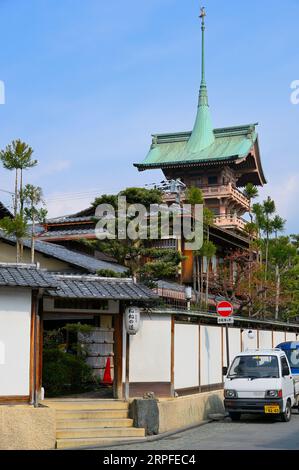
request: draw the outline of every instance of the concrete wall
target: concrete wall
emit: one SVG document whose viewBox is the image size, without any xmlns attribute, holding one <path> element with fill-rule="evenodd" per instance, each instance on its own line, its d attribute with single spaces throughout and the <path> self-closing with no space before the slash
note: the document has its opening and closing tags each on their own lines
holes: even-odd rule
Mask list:
<svg viewBox="0 0 299 470">
<path fill-rule="evenodd" d="M 273 335 L 274 341 L 273 347 L 275 347 L 279 344 L 286 341 L 285 336 L 285 332 L 277 332 L 275 331 Z"/>
<path fill-rule="evenodd" d="M 171 317 L 168 315 L 163 316 L 142 314 L 141 319 L 141 323 L 140 330 L 136 336 L 130 336 L 130 363 L 129 372 L 130 382 L 140 382 L 144 383 L 153 382 L 170 382 L 170 371 L 171 365 L 170 361 L 171 341 Z"/>
<path fill-rule="evenodd" d="M 197 394 L 189 396 L 166 400 L 160 400 L 158 404 L 159 412 L 159 433 L 161 433 L 186 427 L 198 424 L 202 421 L 207 420 L 210 414 L 219 413 L 224 412 L 223 403 L 223 392 L 221 391 L 207 393 Z"/>
<path fill-rule="evenodd" d="M 55 448 L 56 436 L 56 427 L 55 410 L 47 408 L 34 408 L 30 406 L 0 406 L 0 450 L 46 450 Z"/>
<path fill-rule="evenodd" d="M 31 289 L 3 288 L 0 289 L 0 386 L 0 398 L 3 396 L 28 396 L 30 392 L 30 382 L 29 378 L 30 370 L 30 336 L 31 314 Z"/>
<path fill-rule="evenodd" d="M 174 389 L 180 395 L 188 393 L 195 393 L 200 386 L 205 390 L 209 387 L 220 387 L 223 381 L 222 366 L 226 366 L 226 340 L 225 327 L 218 325 L 213 326 L 180 321 L 174 324 L 174 362 L 173 366 L 174 376 Z M 139 388 L 138 395 L 134 395 L 136 389 L 132 386 L 130 396 L 143 396 L 142 390 L 153 390 L 159 396 L 166 396 L 171 393 L 171 387 L 166 388 L 166 383 L 170 385 L 171 379 L 171 315 L 143 314 L 141 318 L 141 327 L 137 335 L 130 337 L 129 381 L 133 384 L 144 385 L 143 389 Z M 296 334 L 292 333 L 286 335 L 283 331 L 273 332 L 269 330 L 242 329 L 232 326 L 229 330 L 230 361 L 240 352 L 255 348 L 268 349 L 274 347 L 285 339 L 296 340 Z M 125 376 L 126 338 L 124 332 L 123 351 L 123 379 Z M 253 331 L 253 338 L 249 337 L 249 331 Z M 160 385 L 154 389 L 153 384 Z M 161 389 L 165 390 L 161 395 Z"/>
<path fill-rule="evenodd" d="M 239 328 L 229 328 L 229 344 L 230 360 L 241 351 L 241 332 Z M 227 366 L 226 344 L 226 333 L 225 328 L 222 328 L 223 342 L 222 340 L 223 348 L 223 366 Z"/>
<path fill-rule="evenodd" d="M 200 379 L 201 385 L 205 385 L 218 384 L 222 382 L 222 342 L 221 338 L 222 332 L 222 328 L 215 326 L 209 326 L 201 325 L 200 332 L 200 342 L 201 346 L 200 355 Z"/>
<path fill-rule="evenodd" d="M 198 359 L 199 353 L 199 325 L 193 325 L 175 324 L 174 343 L 175 346 L 174 351 L 174 385 L 175 389 L 199 387 L 199 363 Z"/>
<path fill-rule="evenodd" d="M 297 341 L 297 337 L 295 333 L 288 333 L 287 331 L 286 336 L 286 341 Z"/>
<path fill-rule="evenodd" d="M 264 349 L 268 349 L 273 347 L 272 342 L 272 331 L 259 331 L 259 347 Z"/>
</svg>

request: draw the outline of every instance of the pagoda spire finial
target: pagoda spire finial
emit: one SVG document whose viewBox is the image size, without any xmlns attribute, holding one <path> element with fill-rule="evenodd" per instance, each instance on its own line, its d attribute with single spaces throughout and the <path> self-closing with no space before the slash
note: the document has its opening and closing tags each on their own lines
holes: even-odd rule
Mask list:
<svg viewBox="0 0 299 470">
<path fill-rule="evenodd" d="M 201 55 L 201 81 L 199 95 L 198 107 L 196 119 L 193 130 L 187 145 L 188 151 L 191 153 L 199 152 L 213 144 L 215 140 L 210 113 L 208 101 L 208 95 L 205 74 L 205 22 L 206 12 L 204 7 L 201 7 L 199 18 L 201 19 L 202 42 Z"/>
<path fill-rule="evenodd" d="M 202 69 L 201 74 L 202 72 L 201 79 L 202 84 L 205 84 L 205 20 L 206 14 L 205 7 L 201 7 L 200 15 L 199 18 L 201 18 L 201 22 L 202 24 L 201 28 L 202 32 Z"/>
</svg>

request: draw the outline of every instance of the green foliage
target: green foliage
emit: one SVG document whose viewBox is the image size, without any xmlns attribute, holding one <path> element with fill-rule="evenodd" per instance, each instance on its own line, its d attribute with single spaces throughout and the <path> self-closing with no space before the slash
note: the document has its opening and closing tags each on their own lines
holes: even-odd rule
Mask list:
<svg viewBox="0 0 299 470">
<path fill-rule="evenodd" d="M 97 275 L 101 277 L 114 278 L 124 278 L 128 276 L 127 272 L 122 273 L 116 272 L 112 270 L 108 269 L 101 269 L 97 271 Z"/>
<path fill-rule="evenodd" d="M 28 227 L 25 219 L 19 214 L 17 214 L 14 218 L 6 217 L 3 218 L 0 222 L 0 228 L 9 236 L 14 236 L 18 239 L 22 239 L 28 236 Z"/>
<path fill-rule="evenodd" d="M 247 183 L 246 187 L 245 185 L 244 195 L 250 200 L 254 199 L 254 198 L 258 197 L 258 191 L 257 187 L 252 184 L 253 183 Z"/>
<path fill-rule="evenodd" d="M 139 268 L 138 272 L 141 280 L 148 285 L 153 281 L 161 279 L 170 279 L 176 277 L 178 273 L 178 268 L 180 264 L 184 258 L 180 253 L 175 250 L 167 249 L 158 249 L 153 248 L 149 249 L 142 249 L 141 254 L 146 258 L 148 258 L 147 262 Z"/>
<path fill-rule="evenodd" d="M 122 196 L 126 197 L 127 205 L 134 204 L 142 204 L 148 209 L 151 204 L 158 204 L 162 203 L 162 194 L 159 190 L 155 189 L 149 189 L 134 187 L 130 187 L 132 188 L 127 188 L 116 195 L 108 195 L 106 194 L 96 198 L 92 204 L 93 207 L 96 207 L 101 204 L 110 204 L 117 211 L 118 200 L 118 196 Z"/>
<path fill-rule="evenodd" d="M 48 349 L 44 350 L 43 359 L 43 385 L 49 397 L 53 397 L 70 393 L 79 393 L 88 390 L 93 380 L 92 373 L 90 368 L 82 357 L 64 352 L 57 348 L 53 349 Z"/>
<path fill-rule="evenodd" d="M 32 160 L 33 149 L 19 139 L 18 140 L 14 140 L 11 144 L 7 145 L 5 149 L 0 152 L 0 158 L 5 169 L 12 170 L 19 169 L 21 170 L 31 168 L 37 165 L 37 160 Z"/>
<path fill-rule="evenodd" d="M 107 195 L 105 194 L 99 197 L 98 197 L 93 201 L 92 206 L 96 208 L 99 205 L 104 204 L 108 204 L 115 208 L 117 207 L 117 195 Z"/>
<path fill-rule="evenodd" d="M 148 209 L 151 204 L 158 204 L 162 203 L 162 192 L 157 189 L 151 189 L 132 187 L 124 190 L 119 193 L 120 196 L 125 196 L 128 204 L 140 204 L 144 205 Z"/>
<path fill-rule="evenodd" d="M 193 186 L 186 190 L 186 202 L 191 205 L 202 204 L 204 203 L 203 193 L 201 189 L 197 187 Z"/>
<path fill-rule="evenodd" d="M 79 393 L 89 390 L 95 381 L 92 374 L 92 370 L 85 361 L 87 351 L 81 345 L 78 341 L 78 335 L 90 333 L 93 328 L 89 325 L 83 325 L 78 322 L 73 324 L 68 324 L 64 327 L 57 330 L 46 331 L 44 335 L 43 368 L 43 384 L 46 390 L 48 396 L 56 396 L 71 393 Z"/>
<path fill-rule="evenodd" d="M 200 255 L 206 257 L 207 259 L 211 259 L 216 254 L 217 248 L 214 243 L 208 240 L 207 240 L 203 242 L 203 246 L 202 247 L 199 251 L 200 251 Z"/>
</svg>

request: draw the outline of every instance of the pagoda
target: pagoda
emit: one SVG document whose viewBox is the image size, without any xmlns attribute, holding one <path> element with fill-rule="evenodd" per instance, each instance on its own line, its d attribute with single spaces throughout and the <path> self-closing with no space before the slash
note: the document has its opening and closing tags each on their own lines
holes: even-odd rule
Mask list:
<svg viewBox="0 0 299 470">
<path fill-rule="evenodd" d="M 134 164 L 140 171 L 155 169 L 161 169 L 167 179 L 180 179 L 187 187 L 196 186 L 202 190 L 206 206 L 214 213 L 214 222 L 217 227 L 238 233 L 244 233 L 246 222 L 242 217 L 249 209 L 249 201 L 240 188 L 244 188 L 248 182 L 256 186 L 263 186 L 266 182 L 262 167 L 260 155 L 257 131 L 257 123 L 214 129 L 212 124 L 205 73 L 205 11 L 203 7 L 200 14 L 202 35 L 202 57 L 201 80 L 196 120 L 192 131 L 153 135 L 150 150 L 143 162 Z"/>
</svg>

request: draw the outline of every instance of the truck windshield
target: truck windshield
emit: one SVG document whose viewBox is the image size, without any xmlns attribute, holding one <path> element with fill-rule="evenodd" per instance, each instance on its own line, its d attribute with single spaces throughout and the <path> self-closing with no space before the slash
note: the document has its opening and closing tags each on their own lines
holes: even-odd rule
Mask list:
<svg viewBox="0 0 299 470">
<path fill-rule="evenodd" d="M 284 350 L 284 351 L 287 356 L 291 368 L 299 368 L 299 349 L 290 349 L 288 350 Z"/>
<path fill-rule="evenodd" d="M 279 370 L 278 361 L 276 356 L 256 355 L 249 355 L 247 356 L 237 356 L 234 360 L 231 366 L 229 371 L 228 378 L 270 378 L 279 378 Z"/>
</svg>

